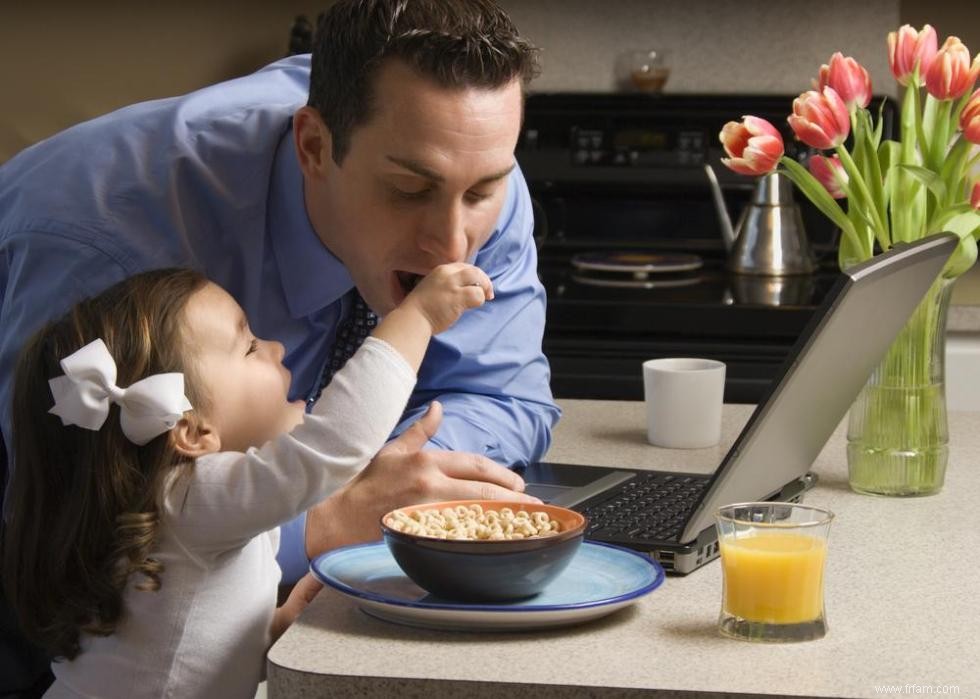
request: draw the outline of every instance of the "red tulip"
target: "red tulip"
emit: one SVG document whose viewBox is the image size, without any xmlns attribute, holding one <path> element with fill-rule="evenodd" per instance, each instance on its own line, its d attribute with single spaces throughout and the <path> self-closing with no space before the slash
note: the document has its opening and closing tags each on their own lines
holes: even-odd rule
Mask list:
<svg viewBox="0 0 980 699">
<path fill-rule="evenodd" d="M 784 145 L 781 133 L 769 122 L 756 116 L 743 116 L 743 122 L 727 122 L 718 136 L 729 158 L 722 158 L 721 162 L 736 173 L 747 175 L 760 175 L 768 173 L 775 169 L 784 152 Z"/>
<path fill-rule="evenodd" d="M 919 68 L 919 84 L 921 84 L 933 61 L 937 52 L 937 36 L 935 30 L 927 23 L 919 33 L 911 25 L 905 24 L 896 32 L 889 32 L 887 40 L 890 68 L 897 81 L 902 85 L 907 85 L 917 64 Z"/>
<path fill-rule="evenodd" d="M 978 181 L 973 187 L 970 200 L 971 204 L 974 209 L 980 210 L 980 181 Z"/>
<path fill-rule="evenodd" d="M 834 155 L 830 157 L 816 155 L 809 160 L 808 166 L 811 173 L 836 200 L 847 196 L 843 189 L 849 180 L 848 176 L 838 156 Z"/>
<path fill-rule="evenodd" d="M 971 66 L 969 49 L 956 37 L 950 36 L 943 44 L 925 75 L 925 82 L 928 92 L 934 97 L 941 100 L 957 99 L 963 96 L 974 84 L 980 71 L 980 55 Z"/>
<path fill-rule="evenodd" d="M 824 87 L 830 86 L 837 92 L 850 109 L 857 107 L 865 108 L 870 103 L 872 92 L 871 80 L 868 71 L 859 64 L 854 58 L 844 56 L 839 52 L 835 52 L 832 57 L 829 64 L 821 66 L 816 86 L 817 92 L 822 91 Z"/>
<path fill-rule="evenodd" d="M 850 126 L 849 112 L 847 106 L 833 87 L 825 86 L 821 92 L 807 91 L 793 101 L 793 114 L 787 120 L 799 140 L 812 147 L 820 149 L 831 149 L 843 143 L 849 134 Z"/>
<path fill-rule="evenodd" d="M 971 142 L 976 144 L 980 144 L 980 89 L 977 89 L 971 96 L 961 113 L 960 120 L 960 126 L 966 139 Z"/>
</svg>

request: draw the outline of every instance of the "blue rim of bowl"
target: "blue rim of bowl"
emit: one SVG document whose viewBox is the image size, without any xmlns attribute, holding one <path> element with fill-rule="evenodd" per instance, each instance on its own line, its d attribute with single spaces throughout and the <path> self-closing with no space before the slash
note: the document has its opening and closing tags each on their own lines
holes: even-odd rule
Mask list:
<svg viewBox="0 0 980 699">
<path fill-rule="evenodd" d="M 661 565 L 654 560 L 630 549 L 602 542 L 585 540 L 581 543 L 610 549 L 636 557 L 654 568 L 656 574 L 650 583 L 628 593 L 593 601 L 555 605 L 544 605 L 535 607 L 515 606 L 509 604 L 429 603 L 407 602 L 356 589 L 338 581 L 326 579 L 318 574 L 311 561 L 310 571 L 319 581 L 347 595 L 374 602 L 395 606 L 423 609 L 456 610 L 502 612 L 543 612 L 593 608 L 635 599 L 655 590 L 664 582 L 665 573 Z M 382 540 L 345 547 L 323 554 L 313 561 L 332 555 L 339 551 L 347 551 L 384 545 Z"/>
</svg>

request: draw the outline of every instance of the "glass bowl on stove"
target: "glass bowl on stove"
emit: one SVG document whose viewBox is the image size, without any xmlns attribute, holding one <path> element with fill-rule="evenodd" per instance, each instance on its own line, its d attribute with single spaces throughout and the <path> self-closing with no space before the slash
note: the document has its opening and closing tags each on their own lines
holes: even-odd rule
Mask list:
<svg viewBox="0 0 980 699">
<path fill-rule="evenodd" d="M 654 48 L 627 51 L 617 57 L 616 68 L 617 80 L 621 88 L 630 91 L 648 93 L 658 93 L 662 92 L 670 74 L 670 69 L 665 60 L 665 53 L 662 49 Z"/>
</svg>

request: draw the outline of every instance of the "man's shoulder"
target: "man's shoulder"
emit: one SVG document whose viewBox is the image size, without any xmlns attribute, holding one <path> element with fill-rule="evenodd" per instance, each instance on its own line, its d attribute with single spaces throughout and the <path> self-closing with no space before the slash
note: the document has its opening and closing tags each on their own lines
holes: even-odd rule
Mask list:
<svg viewBox="0 0 980 699">
<path fill-rule="evenodd" d="M 515 254 L 525 249 L 532 238 L 534 223 L 533 209 L 527 183 L 519 166 L 515 165 L 507 179 L 507 194 L 491 235 L 480 251 L 480 255 L 494 258 L 502 256 L 509 259 Z"/>
<path fill-rule="evenodd" d="M 309 56 L 295 56 L 271 64 L 251 74 L 198 89 L 184 95 L 138 103 L 83 122 L 25 149 L 0 167 L 0 211 L 9 211 L 18 204 L 54 213 L 45 203 L 56 197 L 72 199 L 75 191 L 90 199 L 117 192 L 124 198 L 138 190 L 133 186 L 126 190 L 125 181 L 141 183 L 151 180 L 162 185 L 183 174 L 220 169 L 226 158 L 236 163 L 228 169 L 240 173 L 238 160 L 259 154 L 270 159 L 294 111 L 308 99 Z"/>
<path fill-rule="evenodd" d="M 232 223 L 217 216 L 215 203 L 229 199 L 237 203 L 236 211 L 247 205 L 263 207 L 276 151 L 295 109 L 305 102 L 308 90 L 309 56 L 278 61 L 252 74 L 175 97 L 136 104 L 79 124 L 23 151 L 0 168 L 0 238 L 34 227 L 56 234 L 60 223 L 89 240 L 99 239 L 89 233 L 110 230 L 120 238 L 154 238 L 153 231 L 173 230 L 182 216 L 204 230 L 222 230 Z M 44 218 L 44 226 L 35 225 L 39 216 Z"/>
</svg>

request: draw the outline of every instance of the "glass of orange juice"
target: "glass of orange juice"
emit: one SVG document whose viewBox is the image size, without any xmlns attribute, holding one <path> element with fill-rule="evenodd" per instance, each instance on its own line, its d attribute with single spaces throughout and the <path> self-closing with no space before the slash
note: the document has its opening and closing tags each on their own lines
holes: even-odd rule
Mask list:
<svg viewBox="0 0 980 699">
<path fill-rule="evenodd" d="M 834 516 L 829 510 L 800 504 L 772 502 L 734 504 L 720 508 L 715 515 L 723 572 L 723 600 L 718 624 L 720 632 L 729 637 L 754 641 L 775 642 L 801 641 L 822 638 L 826 632 L 824 597 L 824 574 L 829 528 Z"/>
</svg>

